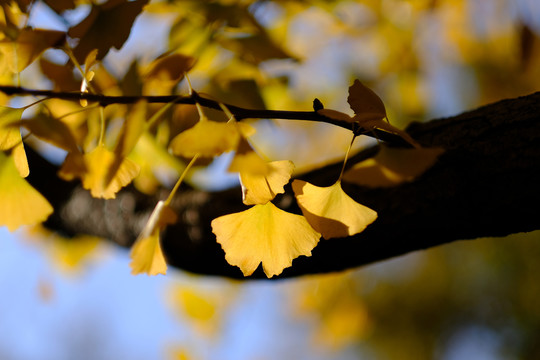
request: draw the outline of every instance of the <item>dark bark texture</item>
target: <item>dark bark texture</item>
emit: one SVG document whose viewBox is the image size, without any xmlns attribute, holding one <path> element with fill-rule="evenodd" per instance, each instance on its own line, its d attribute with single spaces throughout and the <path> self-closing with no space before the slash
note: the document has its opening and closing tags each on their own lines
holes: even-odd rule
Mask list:
<svg viewBox="0 0 540 360">
<path fill-rule="evenodd" d="M 300 257 L 277 278 L 292 277 L 307 274 L 337 271 L 356 267 L 457 240 L 504 236 L 509 234 L 540 229 L 540 190 L 540 92 L 520 98 L 504 100 L 454 117 L 413 124 L 407 129 L 408 133 L 422 145 L 443 147 L 446 151 L 435 165 L 415 181 L 391 188 L 370 189 L 344 183 L 344 190 L 356 200 L 378 211 L 379 218 L 361 234 L 343 239 L 321 240 L 311 257 Z M 93 199 L 77 182 L 64 182 L 56 176 L 57 169 L 29 149 L 31 174 L 29 180 L 54 206 L 55 212 L 46 223 L 47 227 L 68 235 L 86 233 L 101 236 L 125 247 L 132 244 L 157 201 L 166 197 L 165 192 L 151 197 L 141 194 L 131 187 L 122 190 L 114 200 Z M 213 193 L 184 188 L 177 196 L 173 204 L 179 216 L 179 222 L 167 228 L 162 239 L 163 249 L 170 265 L 195 273 L 243 278 L 239 269 L 226 263 L 222 249 L 211 232 L 210 221 L 224 214 L 245 210 L 239 188 Z M 334 164 L 301 176 L 301 178 L 317 185 L 330 185 L 338 175 L 341 164 Z M 286 193 L 277 198 L 276 204 L 285 210 L 300 213 L 289 187 Z M 350 165 L 372 155 L 375 149 L 368 149 L 351 159 Z M 265 278 L 260 267 L 250 279 Z"/>
</svg>

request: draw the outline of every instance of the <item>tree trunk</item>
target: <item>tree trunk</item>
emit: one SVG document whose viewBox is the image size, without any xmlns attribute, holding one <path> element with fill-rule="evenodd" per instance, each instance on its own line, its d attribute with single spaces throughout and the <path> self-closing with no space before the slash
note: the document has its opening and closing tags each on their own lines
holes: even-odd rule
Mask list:
<svg viewBox="0 0 540 360">
<path fill-rule="evenodd" d="M 300 257 L 277 278 L 290 277 L 304 274 L 337 271 L 360 266 L 410 252 L 458 240 L 482 237 L 497 237 L 540 229 L 540 211 L 536 208 L 540 201 L 540 92 L 521 98 L 505 100 L 449 118 L 411 124 L 407 132 L 422 145 L 444 147 L 446 151 L 435 165 L 415 181 L 388 189 L 370 189 L 344 183 L 344 189 L 353 198 L 378 212 L 378 219 L 361 234 L 343 239 L 321 240 L 311 257 Z M 115 200 L 93 199 L 77 182 L 64 182 L 56 176 L 57 169 L 29 149 L 30 173 L 29 181 L 54 205 L 55 212 L 46 223 L 48 227 L 68 235 L 83 233 L 98 235 L 124 246 L 131 246 L 157 201 L 164 198 L 164 193 L 149 197 L 130 187 L 120 192 Z M 211 231 L 210 223 L 212 219 L 225 214 L 244 210 L 239 187 L 227 191 L 211 193 L 185 188 L 177 195 L 173 205 L 179 216 L 179 222 L 167 228 L 162 240 L 164 253 L 170 265 L 196 273 L 243 278 L 239 269 L 226 263 L 223 252 Z M 301 178 L 317 185 L 330 185 L 342 164 L 334 164 L 301 176 Z M 277 205 L 288 211 L 299 213 L 289 186 L 286 193 L 278 198 Z M 350 160 L 350 165 L 373 154 L 374 149 L 367 149 Z M 249 279 L 266 277 L 260 268 Z"/>
</svg>

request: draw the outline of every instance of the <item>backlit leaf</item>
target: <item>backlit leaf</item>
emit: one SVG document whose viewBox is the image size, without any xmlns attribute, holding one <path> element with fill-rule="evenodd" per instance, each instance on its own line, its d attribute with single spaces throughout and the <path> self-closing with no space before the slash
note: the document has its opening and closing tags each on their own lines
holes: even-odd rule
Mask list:
<svg viewBox="0 0 540 360">
<path fill-rule="evenodd" d="M 256 205 L 245 211 L 222 216 L 212 221 L 212 230 L 225 252 L 225 257 L 228 263 L 239 267 L 245 276 L 251 275 L 261 262 L 265 273 L 269 277 L 280 274 L 283 269 L 292 265 L 292 260 L 302 255 L 311 256 L 311 251 L 319 241 L 320 234 L 311 227 L 304 217 L 286 212 L 278 208 L 270 202 L 263 205 Z"/>
<path fill-rule="evenodd" d="M 148 2 L 148 0 L 137 0 L 133 1 L 121 0 L 109 0 L 108 2 L 98 5 L 93 5 L 90 12 L 87 17 L 78 24 L 70 28 L 68 32 L 69 36 L 80 39 L 78 44 L 74 51 L 77 60 L 82 63 L 87 55 L 94 49 L 98 49 L 98 60 L 103 59 L 112 46 L 119 50 L 128 38 L 133 24 L 136 18 L 141 12 L 143 8 Z"/>
<path fill-rule="evenodd" d="M 357 123 L 366 131 L 371 131 L 375 129 L 383 130 L 398 135 L 414 147 L 418 148 L 419 144 L 404 131 L 392 126 L 389 122 L 384 120 L 387 116 L 384 104 L 377 94 L 357 80 L 353 84 L 349 89 L 349 95 L 347 100 L 351 108 L 355 113 L 355 116 L 350 119 L 350 122 Z M 326 110 L 319 110 L 319 111 L 327 112 L 329 117 L 349 121 L 343 115 L 347 115 L 333 110 L 331 114 Z M 341 118 L 335 117 L 340 115 Z"/>
<path fill-rule="evenodd" d="M 60 31 L 25 28 L 20 31 L 16 39 L 13 41 L 6 39 L 0 41 L 0 53 L 2 53 L 8 67 L 12 72 L 19 73 L 29 65 L 44 51 L 49 48 L 57 46 L 62 44 L 65 37 L 65 33 Z"/>
<path fill-rule="evenodd" d="M 11 154 L 12 154 L 15 165 L 18 172 L 21 177 L 27 177 L 29 174 L 29 167 L 27 158 L 23 143 L 21 142 L 20 144 L 16 145 L 13 149 Z"/>
<path fill-rule="evenodd" d="M 12 157 L 6 156 L 2 151 L 0 153 L 0 226 L 7 226 L 9 231 L 13 231 L 23 225 L 33 225 L 45 221 L 54 210 L 47 200 L 24 179 L 19 174 Z"/>
<path fill-rule="evenodd" d="M 270 169 L 267 176 L 248 173 L 240 173 L 240 179 L 242 188 L 243 200 L 244 204 L 248 205 L 263 204 L 274 199 L 275 196 L 280 193 L 284 193 L 284 187 L 289 181 L 294 170 L 294 164 L 288 160 L 283 160 L 268 163 Z"/>
<path fill-rule="evenodd" d="M 79 151 L 76 141 L 69 127 L 63 122 L 53 117 L 40 114 L 31 119 L 22 121 L 21 125 L 27 129 L 35 136 L 55 146 L 70 152 L 75 152 Z"/>
<path fill-rule="evenodd" d="M 177 217 L 173 210 L 162 201 L 159 201 L 145 226 L 132 248 L 130 256 L 132 260 L 130 264 L 133 275 L 144 273 L 149 275 L 166 274 L 167 266 L 160 244 L 160 231 L 169 224 L 176 222 Z"/>
<path fill-rule="evenodd" d="M 226 152 L 232 151 L 236 149 L 240 140 L 241 134 L 237 124 L 230 122 L 225 123 L 208 120 L 201 120 L 193 127 L 177 135 L 171 142 L 170 147 L 173 154 L 190 158 L 198 154 L 203 157 L 214 157 Z"/>
<path fill-rule="evenodd" d="M 183 79 L 185 73 L 189 71 L 195 64 L 195 58 L 178 53 L 174 53 L 172 54 L 166 54 L 159 57 L 151 63 L 145 73 L 144 89 L 146 94 L 157 95 L 164 95 L 169 93 L 175 85 Z"/>
<path fill-rule="evenodd" d="M 85 159 L 88 170 L 82 180 L 83 187 L 89 190 L 93 197 L 109 199 L 115 197 L 117 192 L 123 187 L 129 184 L 139 173 L 139 168 L 137 164 L 127 158 L 123 159 L 111 178 L 109 170 L 117 158 L 114 153 L 108 150 L 103 146 L 99 146 L 86 155 L 85 153 Z"/>
<path fill-rule="evenodd" d="M 22 142 L 22 139 L 19 128 L 13 125 L 21 120 L 24 109 L 22 108 L 12 108 L 8 107 L 0 106 L 0 150 L 6 151 L 11 149 Z"/>
<path fill-rule="evenodd" d="M 270 168 L 267 162 L 262 159 L 255 151 L 244 137 L 241 137 L 238 147 L 228 169 L 229 172 L 237 172 L 243 174 L 249 174 L 257 176 L 266 176 L 269 174 Z"/>
<path fill-rule="evenodd" d="M 83 155 L 81 163 L 79 154 L 76 152 L 69 153 L 64 162 L 59 172 L 59 176 L 66 180 L 72 180 L 76 178 L 80 178 L 84 188 L 90 190 L 92 197 L 110 199 L 116 197 L 116 193 L 123 187 L 129 184 L 139 173 L 139 166 L 128 158 L 123 158 L 115 168 L 116 170 L 111 174 L 110 170 L 118 161 L 118 156 L 101 145 L 98 145 L 95 149 L 88 153 Z"/>
<path fill-rule="evenodd" d="M 386 118 L 386 110 L 384 104 L 377 94 L 363 84 L 357 79 L 349 89 L 349 95 L 347 100 L 351 108 L 356 115 L 354 120 L 360 122 L 372 120 L 381 120 Z"/>
<path fill-rule="evenodd" d="M 380 149 L 375 157 L 363 161 L 356 164 L 344 174 L 343 180 L 349 182 L 364 186 L 375 187 L 388 187 L 397 185 L 405 182 L 414 180 L 432 166 L 440 155 L 445 151 L 441 148 L 416 148 L 412 149 L 396 148 L 390 148 L 382 145 Z"/>
<path fill-rule="evenodd" d="M 0 106 L 0 151 L 11 150 L 16 167 L 21 177 L 27 177 L 29 174 L 28 162 L 22 141 L 22 137 L 18 125 L 24 110 L 24 108 L 13 108 Z"/>
<path fill-rule="evenodd" d="M 298 203 L 304 215 L 313 228 L 322 234 L 322 236 L 326 239 L 350 236 L 361 232 L 377 218 L 377 213 L 373 210 L 356 202 L 343 191 L 340 181 L 328 187 L 319 187 L 301 180 L 293 180 L 292 187 Z"/>
<path fill-rule="evenodd" d="M 146 107 L 147 103 L 143 101 L 136 103 L 126 118 L 121 130 L 114 152 L 120 157 L 126 157 L 133 150 L 143 133 L 145 128 L 146 118 Z"/>
</svg>

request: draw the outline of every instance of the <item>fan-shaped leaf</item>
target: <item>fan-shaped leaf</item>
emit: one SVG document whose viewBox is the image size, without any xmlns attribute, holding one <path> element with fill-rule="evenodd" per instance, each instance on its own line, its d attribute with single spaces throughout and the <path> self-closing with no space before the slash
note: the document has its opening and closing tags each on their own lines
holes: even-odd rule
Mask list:
<svg viewBox="0 0 540 360">
<path fill-rule="evenodd" d="M 251 275 L 261 262 L 265 273 L 269 277 L 280 274 L 283 269 L 292 265 L 292 260 L 301 255 L 311 256 L 311 251 L 319 241 L 320 234 L 314 230 L 302 216 L 288 213 L 278 208 L 270 202 L 263 205 L 256 205 L 245 211 L 220 217 L 212 221 L 212 229 L 225 252 L 228 263 L 239 267 L 245 276 Z"/>
<path fill-rule="evenodd" d="M 6 156 L 2 151 L 0 153 L 0 226 L 7 226 L 9 231 L 13 231 L 23 225 L 34 225 L 46 220 L 49 215 L 54 211 L 49 202 L 24 179 L 20 176 L 14 162 L 13 158 Z"/>
<path fill-rule="evenodd" d="M 258 175 L 250 173 L 240 173 L 240 178 L 243 196 L 243 202 L 247 205 L 264 204 L 274 199 L 277 194 L 284 192 L 284 187 L 289 181 L 294 170 L 294 164 L 288 160 L 283 160 L 268 163 L 270 169 L 268 175 Z"/>
<path fill-rule="evenodd" d="M 361 232 L 377 218 L 377 213 L 373 210 L 365 206 L 358 203 L 348 196 L 342 189 L 340 180 L 330 187 L 319 187 L 301 180 L 293 180 L 292 187 L 298 203 L 304 215 L 313 228 L 322 234 L 325 239 L 350 236 Z"/>
</svg>

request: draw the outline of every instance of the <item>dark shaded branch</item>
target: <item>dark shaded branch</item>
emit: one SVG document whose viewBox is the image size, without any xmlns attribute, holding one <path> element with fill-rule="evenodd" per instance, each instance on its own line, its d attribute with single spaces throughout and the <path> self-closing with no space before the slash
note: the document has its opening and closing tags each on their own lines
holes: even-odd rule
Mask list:
<svg viewBox="0 0 540 360">
<path fill-rule="evenodd" d="M 413 182 L 389 189 L 369 189 L 347 184 L 344 189 L 356 200 L 376 210 L 379 214 L 377 221 L 361 234 L 344 239 L 322 240 L 310 257 L 300 257 L 279 277 L 290 277 L 304 274 L 334 271 L 360 266 L 410 252 L 458 240 L 490 236 L 501 236 L 540 229 L 538 206 L 540 199 L 540 92 L 525 97 L 502 101 L 453 117 L 409 126 L 408 133 L 424 146 L 442 146 L 447 150 L 435 166 Z M 132 243 L 158 198 L 165 198 L 161 193 L 150 199 L 131 188 L 122 191 L 116 200 L 103 201 L 92 198 L 75 183 L 64 183 L 55 176 L 56 169 L 34 154 L 31 158 L 31 183 L 53 203 L 57 212 L 47 221 L 50 227 L 69 234 L 83 232 L 103 236 L 125 246 Z M 168 229 L 163 238 L 164 251 L 171 265 L 197 273 L 237 277 L 242 277 L 241 272 L 224 261 L 224 254 L 210 229 L 210 221 L 221 215 L 246 209 L 242 203 L 239 188 L 213 194 L 187 188 L 178 195 L 174 205 L 180 215 L 180 221 Z M 302 178 L 318 185 L 330 185 L 340 171 L 340 163 L 303 175 Z M 276 201 L 287 211 L 298 212 L 289 190 Z M 351 159 L 352 164 L 374 153 L 372 148 Z M 265 277 L 260 269 L 250 278 Z"/>
</svg>

